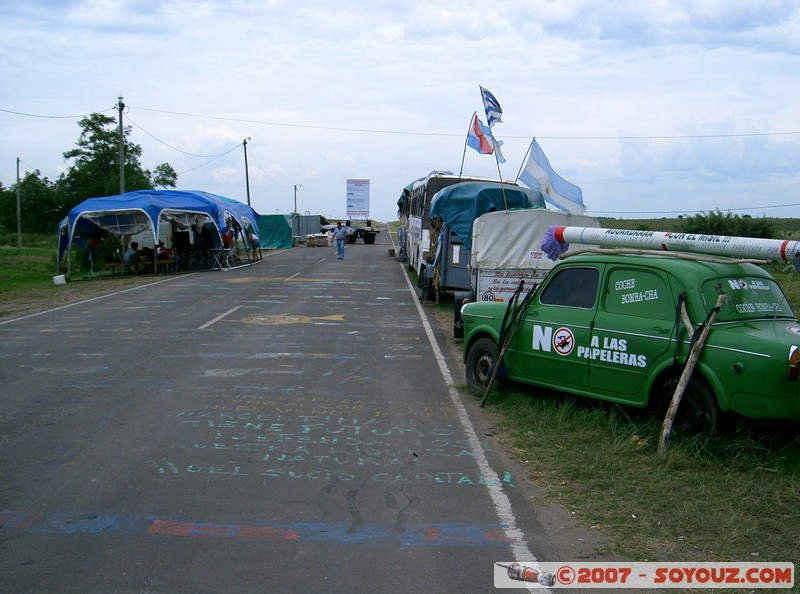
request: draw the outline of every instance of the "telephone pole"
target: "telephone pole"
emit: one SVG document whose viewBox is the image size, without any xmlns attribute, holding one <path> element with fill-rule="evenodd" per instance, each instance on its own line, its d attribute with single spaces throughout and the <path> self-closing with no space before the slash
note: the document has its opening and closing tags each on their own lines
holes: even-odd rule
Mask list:
<svg viewBox="0 0 800 594">
<path fill-rule="evenodd" d="M 247 155 L 247 142 L 252 138 L 248 137 L 243 140 L 245 169 L 246 181 L 247 205 L 249 206 L 251 205 L 250 196 L 249 175 Z"/>
<path fill-rule="evenodd" d="M 118 103 L 117 107 L 119 112 L 119 135 L 118 144 L 119 162 L 120 194 L 125 194 L 125 156 L 124 145 L 123 122 L 123 111 L 125 106 L 123 102 L 123 96 L 118 96 Z"/>
<path fill-rule="evenodd" d="M 299 237 L 299 215 L 297 211 L 297 188 L 302 186 L 300 184 L 294 184 L 294 221 L 296 221 L 296 236 Z"/>
<path fill-rule="evenodd" d="M 22 239 L 21 214 L 21 193 L 20 170 L 20 159 L 18 156 L 16 165 L 17 181 L 16 203 L 17 211 L 17 244 L 18 248 L 23 248 Z"/>
</svg>

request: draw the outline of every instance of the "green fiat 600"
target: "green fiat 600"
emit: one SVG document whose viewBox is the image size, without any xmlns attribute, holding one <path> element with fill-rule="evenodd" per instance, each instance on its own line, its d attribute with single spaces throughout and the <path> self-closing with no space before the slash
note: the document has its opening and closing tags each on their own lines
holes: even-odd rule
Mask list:
<svg viewBox="0 0 800 594">
<path fill-rule="evenodd" d="M 767 272 L 754 264 L 721 259 L 688 259 L 669 254 L 619 255 L 599 252 L 573 256 L 559 262 L 529 295 L 516 299 L 517 308 L 494 302 L 467 303 L 462 309 L 466 376 L 471 392 L 482 396 L 493 375 L 500 351 L 504 355 L 497 376 L 509 380 L 636 407 L 650 407 L 665 412 L 685 366 L 693 341 L 715 307 L 720 304 L 681 402 L 676 423 L 693 432 L 714 433 L 722 412 L 731 411 L 747 417 L 800 420 L 800 324 L 779 285 Z"/>
</svg>

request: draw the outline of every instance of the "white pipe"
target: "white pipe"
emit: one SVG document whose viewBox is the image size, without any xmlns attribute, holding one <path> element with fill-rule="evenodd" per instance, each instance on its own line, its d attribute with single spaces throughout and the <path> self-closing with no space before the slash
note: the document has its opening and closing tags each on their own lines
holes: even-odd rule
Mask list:
<svg viewBox="0 0 800 594">
<path fill-rule="evenodd" d="M 553 227 L 554 238 L 561 243 L 574 243 L 594 245 L 605 247 L 622 247 L 719 255 L 743 258 L 794 261 L 800 259 L 800 241 L 792 240 L 769 239 L 668 232 L 562 226 Z"/>
</svg>

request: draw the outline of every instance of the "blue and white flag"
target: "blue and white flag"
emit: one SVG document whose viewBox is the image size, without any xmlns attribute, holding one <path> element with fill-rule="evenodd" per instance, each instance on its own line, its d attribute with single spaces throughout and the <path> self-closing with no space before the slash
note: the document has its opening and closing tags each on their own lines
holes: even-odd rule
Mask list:
<svg viewBox="0 0 800 594">
<path fill-rule="evenodd" d="M 501 122 L 502 109 L 499 103 L 492 93 L 483 87 L 479 85 L 489 128 L 492 129 L 495 123 Z"/>
<path fill-rule="evenodd" d="M 575 214 L 584 214 L 586 209 L 584 205 L 582 193 L 580 188 L 559 176 L 552 168 L 549 161 L 537 141 L 533 139 L 528 160 L 519 176 L 519 180 L 532 189 L 539 190 L 547 202 L 560 209 Z"/>
<path fill-rule="evenodd" d="M 467 137 L 467 145 L 482 154 L 492 154 L 494 151 L 494 144 L 491 132 L 480 120 L 475 113 Z"/>
<path fill-rule="evenodd" d="M 502 141 L 496 140 L 493 136 L 491 130 L 480 121 L 475 113 L 467 138 L 467 145 L 482 154 L 495 154 L 498 163 L 505 163 L 505 159 L 501 152 Z"/>
</svg>

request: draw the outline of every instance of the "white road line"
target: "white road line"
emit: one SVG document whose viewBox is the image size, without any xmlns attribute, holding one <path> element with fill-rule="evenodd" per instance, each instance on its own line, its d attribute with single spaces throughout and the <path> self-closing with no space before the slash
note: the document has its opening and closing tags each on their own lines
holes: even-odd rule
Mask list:
<svg viewBox="0 0 800 594">
<path fill-rule="evenodd" d="M 229 315 L 244 306 L 242 305 L 237 305 L 220 315 L 216 317 L 197 328 L 199 330 L 201 330 L 209 327 L 218 321 L 222 320 Z"/>
<path fill-rule="evenodd" d="M 537 560 L 530 551 L 522 531 L 517 527 L 510 501 L 502 489 L 502 484 L 499 476 L 491 467 L 475 430 L 469 418 L 465 407 L 455 387 L 451 373 L 425 313 L 417 297 L 408 274 L 401 262 L 408 289 L 412 292 L 414 302 L 428 338 L 430 344 L 439 365 L 440 371 L 447 385 L 450 398 L 455 408 L 459 419 L 465 431 L 481 473 L 486 479 L 488 490 L 500 520 L 506 527 L 504 531 L 507 537 L 512 540 L 511 548 L 516 562 L 533 562 Z"/>
</svg>

